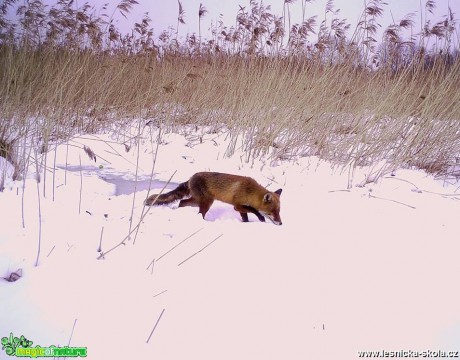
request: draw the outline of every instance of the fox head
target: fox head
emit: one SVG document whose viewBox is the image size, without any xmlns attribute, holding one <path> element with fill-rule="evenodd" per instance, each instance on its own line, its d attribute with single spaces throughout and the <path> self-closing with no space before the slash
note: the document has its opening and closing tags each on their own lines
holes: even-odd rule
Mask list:
<svg viewBox="0 0 460 360">
<path fill-rule="evenodd" d="M 269 192 L 264 195 L 262 204 L 259 210 L 262 214 L 270 219 L 274 224 L 279 225 L 283 225 L 280 216 L 280 196 L 283 189 L 279 189 L 274 192 Z"/>
</svg>

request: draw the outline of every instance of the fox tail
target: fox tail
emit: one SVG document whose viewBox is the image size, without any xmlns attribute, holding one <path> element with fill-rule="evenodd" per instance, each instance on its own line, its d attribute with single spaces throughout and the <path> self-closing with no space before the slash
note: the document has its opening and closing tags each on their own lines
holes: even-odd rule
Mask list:
<svg viewBox="0 0 460 360">
<path fill-rule="evenodd" d="M 163 194 L 153 194 L 148 197 L 144 202 L 144 206 L 161 205 L 165 205 L 173 202 L 182 199 L 190 194 L 190 190 L 189 187 L 188 182 L 183 182 L 178 187 L 171 191 Z"/>
</svg>

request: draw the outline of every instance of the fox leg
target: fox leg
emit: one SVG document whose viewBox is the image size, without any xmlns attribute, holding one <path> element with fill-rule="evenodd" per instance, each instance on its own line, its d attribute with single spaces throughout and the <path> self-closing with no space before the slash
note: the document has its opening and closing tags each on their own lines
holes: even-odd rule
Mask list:
<svg viewBox="0 0 460 360">
<path fill-rule="evenodd" d="M 190 206 L 199 206 L 198 202 L 192 197 L 190 198 L 181 200 L 179 203 L 179 207 Z"/>
<path fill-rule="evenodd" d="M 263 215 L 257 210 L 250 206 L 246 205 L 236 205 L 235 204 L 234 209 L 239 212 L 242 218 L 243 222 L 248 222 L 248 213 L 252 213 L 257 216 L 257 217 L 261 222 L 265 222 L 265 219 Z"/>
<path fill-rule="evenodd" d="M 213 202 L 213 200 L 211 199 L 204 199 L 206 200 L 201 200 L 201 202 L 199 204 L 199 213 L 201 213 L 204 220 L 206 214 L 210 208 Z"/>
<path fill-rule="evenodd" d="M 257 216 L 257 217 L 261 222 L 265 222 L 265 218 L 259 211 L 252 207 L 247 205 L 243 205 L 244 208 L 247 209 L 247 212 L 250 212 Z"/>
<path fill-rule="evenodd" d="M 190 198 L 181 200 L 179 204 L 179 208 L 180 207 L 190 206 L 199 207 L 199 213 L 202 214 L 203 219 L 210 208 L 213 202 L 213 200 L 203 200 L 199 201 L 192 197 Z"/>
<path fill-rule="evenodd" d="M 240 213 L 241 217 L 243 222 L 249 222 L 248 215 L 247 213 L 241 212 Z"/>
</svg>

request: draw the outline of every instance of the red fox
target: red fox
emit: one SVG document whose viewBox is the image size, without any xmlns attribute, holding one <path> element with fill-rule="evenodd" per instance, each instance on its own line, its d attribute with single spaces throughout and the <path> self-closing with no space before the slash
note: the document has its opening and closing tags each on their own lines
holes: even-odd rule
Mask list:
<svg viewBox="0 0 460 360">
<path fill-rule="evenodd" d="M 239 212 L 243 222 L 248 222 L 248 213 L 254 213 L 261 222 L 265 221 L 264 216 L 268 217 L 275 225 L 282 225 L 280 214 L 280 196 L 282 188 L 272 193 L 259 184 L 252 178 L 229 174 L 213 172 L 202 172 L 194 174 L 187 182 L 182 183 L 175 189 L 167 193 L 159 195 L 157 194 L 150 195 L 144 202 L 144 206 L 161 205 L 168 204 L 180 199 L 179 207 L 190 206 L 199 206 L 199 212 L 204 218 L 215 199 L 233 205 L 235 210 Z"/>
</svg>

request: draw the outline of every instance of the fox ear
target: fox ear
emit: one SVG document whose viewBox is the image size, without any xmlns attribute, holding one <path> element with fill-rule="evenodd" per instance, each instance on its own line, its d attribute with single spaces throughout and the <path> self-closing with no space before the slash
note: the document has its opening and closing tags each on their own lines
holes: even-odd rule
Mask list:
<svg viewBox="0 0 460 360">
<path fill-rule="evenodd" d="M 277 195 L 281 195 L 282 191 L 282 189 L 278 189 L 278 190 L 273 193 L 276 193 Z"/>
<path fill-rule="evenodd" d="M 264 195 L 263 202 L 268 203 L 272 201 L 272 195 L 269 193 L 267 193 Z"/>
</svg>

